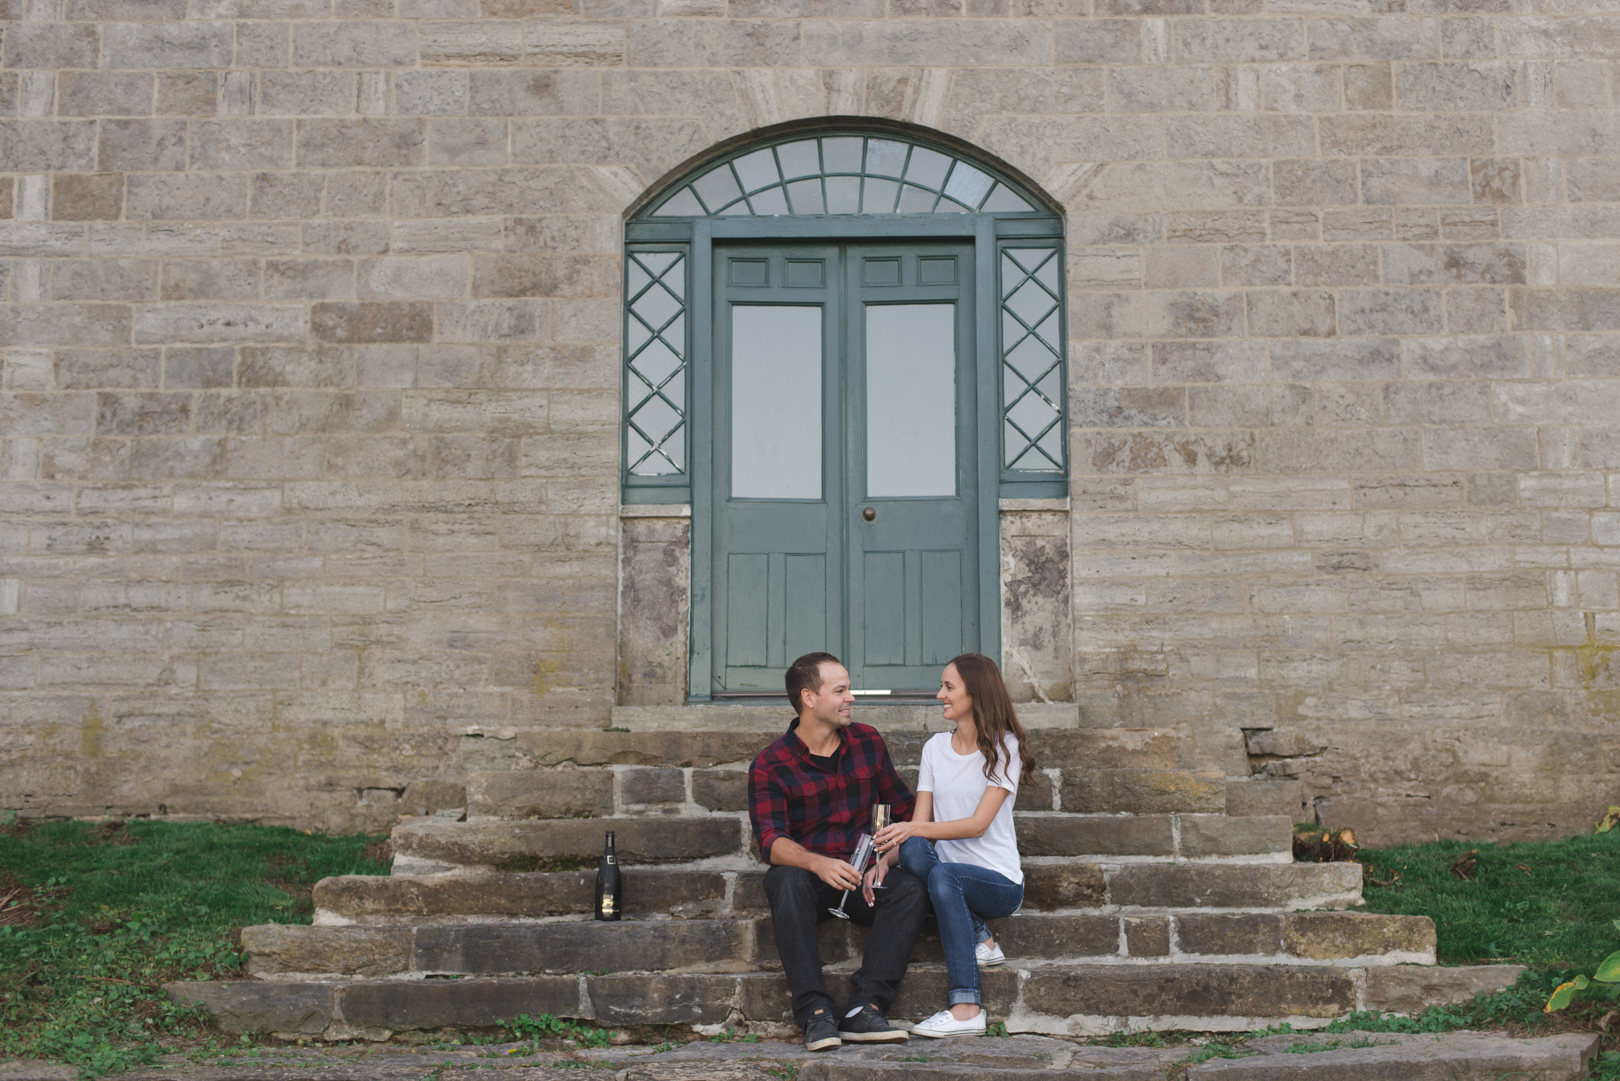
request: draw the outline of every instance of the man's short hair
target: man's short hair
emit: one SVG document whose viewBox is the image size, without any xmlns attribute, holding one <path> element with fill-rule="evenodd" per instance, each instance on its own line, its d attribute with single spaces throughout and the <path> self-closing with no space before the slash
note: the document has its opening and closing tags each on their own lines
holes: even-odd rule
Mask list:
<svg viewBox="0 0 1620 1081">
<path fill-rule="evenodd" d="M 785 682 L 787 695 L 796 713 L 802 713 L 805 707 L 802 698 L 802 691 L 807 689 L 818 693 L 823 681 L 820 672 L 821 664 L 829 662 L 835 664 L 841 663 L 837 657 L 827 652 L 813 652 L 801 656 L 794 661 L 786 671 Z"/>
</svg>

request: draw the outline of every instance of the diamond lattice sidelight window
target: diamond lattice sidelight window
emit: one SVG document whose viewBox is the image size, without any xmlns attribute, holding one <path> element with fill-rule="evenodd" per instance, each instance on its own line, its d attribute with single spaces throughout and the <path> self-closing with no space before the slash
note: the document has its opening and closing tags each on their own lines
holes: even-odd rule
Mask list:
<svg viewBox="0 0 1620 1081">
<path fill-rule="evenodd" d="M 626 461 L 629 474 L 637 476 L 666 476 L 684 473 L 686 466 L 686 255 L 679 251 L 633 251 L 627 253 L 626 331 L 627 379 Z"/>
<path fill-rule="evenodd" d="M 1003 469 L 1036 472 L 1055 472 L 1063 470 L 1063 403 L 1062 341 L 1060 249 L 1054 246 L 1030 247 L 1005 246 L 1000 255 L 1004 422 Z"/>
</svg>

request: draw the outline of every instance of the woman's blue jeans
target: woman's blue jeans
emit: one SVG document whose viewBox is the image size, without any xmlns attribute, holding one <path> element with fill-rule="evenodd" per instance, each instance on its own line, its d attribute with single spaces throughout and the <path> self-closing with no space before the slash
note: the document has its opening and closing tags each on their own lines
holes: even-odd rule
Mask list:
<svg viewBox="0 0 1620 1081">
<path fill-rule="evenodd" d="M 997 872 L 974 864 L 940 862 L 933 843 L 917 836 L 904 841 L 899 852 L 901 867 L 926 883 L 941 935 L 950 984 L 949 1005 L 981 1003 L 979 973 L 975 951 L 976 946 L 992 936 L 984 920 L 1008 916 L 1021 906 L 1024 888 Z"/>
</svg>

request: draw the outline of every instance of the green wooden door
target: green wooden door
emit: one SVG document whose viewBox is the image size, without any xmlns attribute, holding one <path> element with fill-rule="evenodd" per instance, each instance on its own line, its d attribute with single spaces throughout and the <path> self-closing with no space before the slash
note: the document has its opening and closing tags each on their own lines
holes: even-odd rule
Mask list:
<svg viewBox="0 0 1620 1081">
<path fill-rule="evenodd" d="M 847 662 L 856 688 L 937 689 L 940 668 L 956 654 L 978 648 L 978 574 L 974 335 L 971 245 L 851 246 L 845 270 L 849 317 L 845 348 L 848 411 L 847 446 L 849 604 Z"/>
<path fill-rule="evenodd" d="M 940 666 L 954 654 L 978 647 L 979 601 L 972 246 L 958 243 L 903 245 L 716 245 L 713 258 L 714 340 L 712 616 L 714 693 L 778 692 L 785 665 L 804 652 L 824 649 L 844 657 L 858 689 L 925 690 L 936 685 Z"/>
</svg>

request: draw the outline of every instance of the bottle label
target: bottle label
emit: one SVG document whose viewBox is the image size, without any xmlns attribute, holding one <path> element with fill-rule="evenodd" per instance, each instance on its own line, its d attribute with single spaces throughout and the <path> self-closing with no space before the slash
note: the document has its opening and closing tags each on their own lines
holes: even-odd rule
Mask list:
<svg viewBox="0 0 1620 1081">
<path fill-rule="evenodd" d="M 606 855 L 605 858 L 605 862 L 609 865 L 616 865 L 616 857 L 612 855 Z"/>
<path fill-rule="evenodd" d="M 615 909 L 615 899 L 610 895 L 605 894 L 602 899 L 601 904 L 601 911 L 605 914 L 612 914 Z"/>
</svg>

